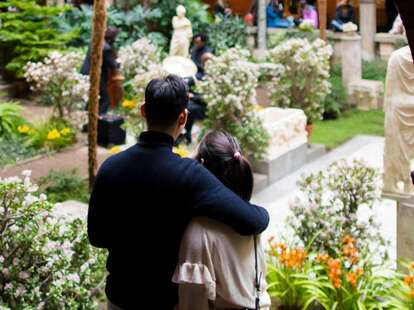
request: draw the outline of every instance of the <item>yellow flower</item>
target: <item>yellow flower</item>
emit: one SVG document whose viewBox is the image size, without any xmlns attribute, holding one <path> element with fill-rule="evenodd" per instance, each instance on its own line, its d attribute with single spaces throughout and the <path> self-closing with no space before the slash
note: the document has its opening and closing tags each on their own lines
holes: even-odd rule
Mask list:
<svg viewBox="0 0 414 310">
<path fill-rule="evenodd" d="M 65 136 L 71 133 L 71 129 L 66 127 L 63 129 L 62 129 L 60 133 L 64 136 Z"/>
<path fill-rule="evenodd" d="M 135 100 L 124 100 L 122 104 L 122 107 L 126 109 L 132 110 L 132 109 L 136 108 L 137 104 Z"/>
<path fill-rule="evenodd" d="M 181 157 L 187 157 L 189 156 L 189 152 L 187 150 L 180 146 L 181 147 L 175 147 L 173 150 L 173 152 Z"/>
<path fill-rule="evenodd" d="M 55 140 L 60 138 L 61 136 L 60 132 L 56 129 L 54 129 L 48 133 L 47 139 L 50 140 Z"/>
<path fill-rule="evenodd" d="M 121 147 L 119 146 L 115 146 L 113 147 L 109 150 L 110 155 L 111 154 L 116 154 L 120 152 L 121 152 Z"/>
<path fill-rule="evenodd" d="M 30 132 L 29 131 L 32 129 L 26 125 L 22 125 L 17 127 L 18 132 L 22 134 L 26 134 Z"/>
</svg>

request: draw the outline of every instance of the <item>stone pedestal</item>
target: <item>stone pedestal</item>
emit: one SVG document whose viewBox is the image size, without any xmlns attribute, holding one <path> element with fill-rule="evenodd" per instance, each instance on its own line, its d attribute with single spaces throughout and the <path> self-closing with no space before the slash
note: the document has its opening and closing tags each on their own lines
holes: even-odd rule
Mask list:
<svg viewBox="0 0 414 310">
<path fill-rule="evenodd" d="M 260 58 L 264 56 L 267 49 L 267 33 L 266 12 L 266 0 L 258 0 L 258 23 L 257 40 L 258 54 Z"/>
<path fill-rule="evenodd" d="M 360 0 L 360 31 L 362 39 L 362 55 L 363 59 L 369 61 L 375 59 L 375 39 L 377 23 L 376 18 L 376 4 L 375 0 Z"/>
<path fill-rule="evenodd" d="M 401 46 L 405 43 L 408 44 L 406 36 L 400 35 L 395 35 L 387 33 L 378 33 L 375 38 L 378 47 L 378 51 L 380 58 L 386 61 L 388 61 L 392 53 L 396 50 L 397 46 Z"/>
<path fill-rule="evenodd" d="M 367 80 L 362 79 L 353 81 L 349 84 L 350 103 L 356 106 L 358 109 L 367 111 L 368 110 L 379 109 L 382 105 L 382 95 L 384 91 L 384 86 L 381 81 Z"/>
<path fill-rule="evenodd" d="M 397 257 L 401 259 L 414 260 L 414 201 L 414 197 L 410 203 L 404 202 L 399 202 L 397 206 Z"/>
<path fill-rule="evenodd" d="M 361 45 L 361 36 L 354 34 L 350 34 L 348 35 L 344 35 L 341 37 L 341 41 L 342 57 L 341 61 L 342 65 L 342 78 L 343 84 L 345 88 L 349 92 L 349 86 L 351 82 L 361 79 L 362 75 L 362 68 Z"/>
</svg>

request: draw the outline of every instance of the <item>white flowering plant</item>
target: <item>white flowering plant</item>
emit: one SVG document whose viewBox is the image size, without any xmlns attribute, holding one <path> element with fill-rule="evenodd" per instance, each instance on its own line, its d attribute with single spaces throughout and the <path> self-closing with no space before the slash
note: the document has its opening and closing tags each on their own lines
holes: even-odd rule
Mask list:
<svg viewBox="0 0 414 310">
<path fill-rule="evenodd" d="M 76 52 L 70 52 L 64 53 L 55 51 L 49 54 L 49 56 L 41 62 L 28 62 L 24 68 L 25 73 L 24 76 L 31 85 L 32 90 L 40 93 L 45 101 L 50 102 L 54 108 L 55 116 L 72 120 L 72 113 L 77 110 L 83 110 L 88 100 L 88 94 L 90 85 L 88 76 L 82 75 L 79 71 L 83 58 L 83 54 Z"/>
<path fill-rule="evenodd" d="M 147 73 L 153 70 L 153 67 L 161 63 L 161 50 L 147 38 L 142 38 L 129 45 L 121 47 L 119 51 L 117 60 L 120 64 L 122 73 L 125 79 L 125 83 L 126 93 L 129 98 L 136 95 L 135 92 L 134 80 Z"/>
<path fill-rule="evenodd" d="M 197 92 L 203 94 L 203 98 L 207 105 L 206 119 L 204 122 L 204 128 L 203 132 L 210 130 L 224 130 L 235 136 L 240 143 L 247 156 L 256 159 L 260 159 L 266 152 L 268 145 L 269 136 L 263 125 L 262 121 L 259 117 L 257 112 L 258 106 L 256 103 L 256 88 L 258 84 L 259 71 L 247 61 L 250 55 L 248 51 L 234 48 L 230 48 L 220 56 L 215 57 L 206 64 L 206 75 L 204 79 L 197 83 Z"/>
<path fill-rule="evenodd" d="M 0 179 L 0 195 L 2 199 L 0 206 L 0 309 L 97 309 L 97 298 L 102 297 L 102 287 L 105 277 L 105 252 L 91 247 L 88 241 L 85 222 L 79 219 L 69 221 L 57 218 L 52 211 L 53 205 L 48 202 L 45 194 L 38 194 L 38 187 L 30 181 L 30 172 L 24 171 L 23 178 L 15 177 Z"/>
<path fill-rule="evenodd" d="M 364 254 L 375 253 L 375 259 L 379 262 L 386 260 L 388 256 L 386 248 L 387 242 L 380 234 L 379 223 L 373 213 L 374 202 L 378 202 L 381 192 L 381 179 L 377 170 L 369 167 L 365 162 L 357 160 L 350 162 L 342 160 L 331 164 L 327 170 L 305 176 L 298 184 L 304 197 L 297 197 L 290 207 L 291 214 L 288 218 L 288 224 L 293 230 L 295 235 L 307 246 L 312 240 L 311 250 L 316 252 L 327 253 L 332 256 L 339 256 L 342 250 L 342 239 L 345 235 L 359 241 L 357 245 Z M 360 216 L 363 210 L 364 217 Z"/>
<path fill-rule="evenodd" d="M 270 86 L 270 100 L 272 105 L 281 107 L 298 108 L 304 110 L 310 124 L 317 120 L 321 119 L 324 111 L 324 106 L 323 101 L 330 91 L 331 86 L 329 82 L 330 59 L 333 53 L 332 47 L 319 39 L 311 42 L 307 39 L 292 39 L 285 41 L 268 52 L 268 61 L 283 65 L 285 69 L 280 80 Z"/>
</svg>

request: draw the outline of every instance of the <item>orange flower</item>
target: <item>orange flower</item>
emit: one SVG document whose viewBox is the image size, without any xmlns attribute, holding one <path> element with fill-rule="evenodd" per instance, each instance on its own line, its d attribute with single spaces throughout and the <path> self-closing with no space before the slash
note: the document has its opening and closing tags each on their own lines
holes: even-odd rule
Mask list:
<svg viewBox="0 0 414 310">
<path fill-rule="evenodd" d="M 411 285 L 414 281 L 414 276 L 410 275 L 409 275 L 404 278 L 404 282 L 407 286 L 411 286 Z"/>
<path fill-rule="evenodd" d="M 297 249 L 287 250 L 285 246 L 281 246 L 279 243 L 278 247 L 280 248 L 281 252 L 279 258 L 280 262 L 288 268 L 300 268 L 304 265 L 303 264 L 307 257 L 307 253 L 303 250 L 301 249 Z"/>
<path fill-rule="evenodd" d="M 358 267 L 357 272 L 358 277 L 362 276 L 364 273 L 364 272 L 363 268 L 359 268 Z"/>
<path fill-rule="evenodd" d="M 411 299 L 413 299 L 414 301 L 414 288 L 412 288 L 410 294 Z"/>
<path fill-rule="evenodd" d="M 335 288 L 339 288 L 341 286 L 341 282 L 342 283 L 340 278 L 342 274 L 342 270 L 341 261 L 338 259 L 330 259 L 328 262 L 328 276 L 332 283 Z"/>
<path fill-rule="evenodd" d="M 413 262 L 409 265 L 409 269 L 413 270 L 414 268 L 414 262 Z"/>
<path fill-rule="evenodd" d="M 344 237 L 343 240 L 343 244 L 348 245 L 354 245 L 356 242 L 357 241 L 350 236 L 348 235 Z"/>
<path fill-rule="evenodd" d="M 346 277 L 347 281 L 351 284 L 351 286 L 355 289 L 357 285 L 357 275 L 353 272 L 349 272 Z"/>
<path fill-rule="evenodd" d="M 318 254 L 316 260 L 321 263 L 327 263 L 327 262 L 329 259 L 330 258 L 328 254 Z"/>
</svg>

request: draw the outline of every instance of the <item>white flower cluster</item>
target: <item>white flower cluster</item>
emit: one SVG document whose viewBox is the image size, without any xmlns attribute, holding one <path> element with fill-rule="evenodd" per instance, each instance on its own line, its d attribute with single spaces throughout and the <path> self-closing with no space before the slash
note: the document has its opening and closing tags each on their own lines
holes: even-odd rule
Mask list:
<svg viewBox="0 0 414 310">
<path fill-rule="evenodd" d="M 0 228 L 2 228 L 0 235 L 0 309 L 16 309 L 16 305 L 21 309 L 68 309 L 78 305 L 90 309 L 95 305 L 89 293 L 98 286 L 105 275 L 105 269 L 104 264 L 105 256 L 103 252 L 93 249 L 89 244 L 86 232 L 86 224 L 80 220 L 69 222 L 54 218 L 52 211 L 53 206 L 47 202 L 46 195 L 37 195 L 37 186 L 30 181 L 30 172 L 24 171 L 24 178 L 15 177 L 0 179 L 0 195 L 2 202 L 0 209 Z"/>
<path fill-rule="evenodd" d="M 79 68 L 83 58 L 82 54 L 75 52 L 62 53 L 60 52 L 53 52 L 42 62 L 35 63 L 31 62 L 27 63 L 25 67 L 25 78 L 31 85 L 31 89 L 38 92 L 43 96 L 47 98 L 46 100 L 52 103 L 59 117 L 70 117 L 72 112 L 77 109 L 82 110 L 88 100 L 89 86 L 90 88 L 89 77 L 79 73 Z"/>
<path fill-rule="evenodd" d="M 203 99 L 207 104 L 207 117 L 204 123 L 204 130 L 217 129 L 224 130 L 235 136 L 239 141 L 246 155 L 259 159 L 265 154 L 268 146 L 269 136 L 264 128 L 262 120 L 258 116 L 258 107 L 256 97 L 256 90 L 260 73 L 259 67 L 250 63 L 247 61 L 250 55 L 248 51 L 235 48 L 231 48 L 221 55 L 214 58 L 206 63 L 206 74 L 205 79 L 197 83 L 197 91 L 203 95 Z M 273 69 L 266 73 L 278 71 Z"/>
<path fill-rule="evenodd" d="M 130 45 L 126 46 L 120 48 L 118 55 L 118 61 L 121 65 L 121 69 L 126 79 L 129 80 L 135 77 L 146 73 L 151 70 L 153 66 L 160 63 L 160 52 L 157 46 L 151 43 L 151 41 L 146 38 L 143 38 L 138 40 Z"/>
<path fill-rule="evenodd" d="M 256 100 L 256 88 L 258 85 L 259 72 L 254 67 L 248 64 L 249 51 L 232 48 L 220 56 L 214 58 L 206 64 L 206 75 L 204 80 L 198 83 L 197 87 L 199 92 L 203 94 L 203 98 L 207 103 L 210 111 L 216 111 L 215 116 L 218 119 L 230 115 L 234 116 L 243 114 L 254 109 L 254 104 Z"/>
<path fill-rule="evenodd" d="M 286 68 L 281 79 L 272 84 L 270 88 L 270 98 L 273 105 L 284 107 L 300 108 L 304 110 L 310 123 L 321 118 L 324 111 L 323 101 L 330 91 L 331 86 L 329 82 L 330 58 L 333 52 L 332 47 L 320 39 L 310 42 L 306 39 L 289 39 L 268 52 L 268 60 L 273 63 L 281 64 Z"/>
<path fill-rule="evenodd" d="M 304 177 L 299 183 L 303 196 L 295 199 L 290 208 L 292 214 L 288 219 L 289 226 L 293 229 L 296 235 L 303 241 L 304 245 L 308 245 L 315 236 L 311 248 L 318 252 L 334 254 L 340 254 L 342 247 L 342 238 L 348 235 L 359 241 L 360 248 L 368 248 L 382 258 L 386 258 L 386 241 L 380 236 L 379 224 L 372 211 L 373 205 L 380 199 L 381 179 L 379 173 L 375 169 L 368 167 L 365 162 L 356 160 L 350 162 L 342 160 L 333 163 L 327 170 Z M 360 215 L 362 208 L 367 217 L 363 219 Z"/>
</svg>

